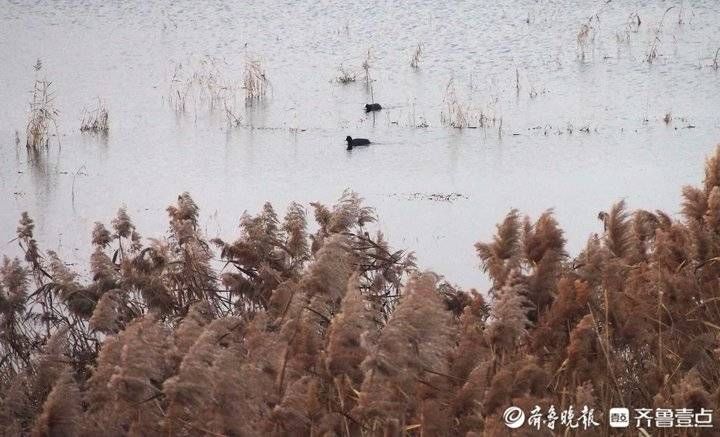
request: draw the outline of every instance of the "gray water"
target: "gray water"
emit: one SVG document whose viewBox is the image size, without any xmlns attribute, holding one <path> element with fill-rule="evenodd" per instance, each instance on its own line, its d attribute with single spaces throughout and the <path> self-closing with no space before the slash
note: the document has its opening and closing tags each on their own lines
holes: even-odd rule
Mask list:
<svg viewBox="0 0 720 437">
<path fill-rule="evenodd" d="M 679 210 L 681 185 L 700 183 L 704 158 L 720 139 L 720 73 L 711 65 L 720 43 L 720 4 L 714 1 L 589 1 L 405 2 L 354 2 L 338 5 L 321 2 L 118 2 L 90 1 L 0 2 L 0 253 L 15 253 L 14 232 L 20 213 L 27 210 L 37 222 L 37 236 L 43 248 L 57 250 L 67 261 L 86 265 L 93 221 L 109 222 L 119 206 L 126 206 L 143 236 L 160 236 L 166 228 L 165 208 L 180 192 L 189 191 L 201 208 L 203 226 L 209 237 L 234 238 L 241 213 L 258 211 L 266 200 L 282 211 L 290 201 L 333 203 L 347 187 L 358 192 L 379 213 L 379 226 L 394 247 L 415 250 L 421 267 L 434 269 L 462 287 L 485 286 L 472 243 L 490 238 L 498 221 L 513 207 L 534 217 L 551 207 L 566 233 L 570 253 L 578 253 L 591 233 L 602 231 L 596 213 L 622 198 L 633 208 L 660 208 L 674 214 Z M 180 115 L 171 103 L 173 71 L 181 64 L 186 75 L 204 59 L 213 59 L 223 79 L 240 87 L 246 59 L 261 59 L 272 87 L 263 101 L 246 107 L 241 88 L 229 104 L 243 120 L 241 127 L 229 127 L 223 113 L 197 99 Z M 31 90 L 36 77 L 52 81 L 58 110 L 59 142 L 38 156 L 28 156 L 23 143 Z M 447 85 L 452 78 L 457 98 L 477 117 L 481 110 L 496 123 L 475 129 L 455 129 L 441 124 Z M 79 133 L 83 107 L 92 107 L 98 95 L 108 104 L 111 131 L 107 137 Z M 369 137 L 376 145 L 346 153 L 344 136 Z M 357 74 L 357 82 L 345 85 L 336 82 L 339 66 Z M 420 41 L 424 50 L 418 70 L 409 66 L 413 50 Z M 373 98 L 386 109 L 367 116 L 361 107 Z M 370 49 L 370 87 L 361 66 Z M 586 40 L 577 41 L 583 23 L 593 26 Z M 657 36 L 657 59 L 645 61 Z M 631 12 L 641 16 L 640 27 L 628 23 Z M 454 194 L 449 202 L 431 196 Z M 40 58 L 41 70 L 32 68 Z"/>
</svg>

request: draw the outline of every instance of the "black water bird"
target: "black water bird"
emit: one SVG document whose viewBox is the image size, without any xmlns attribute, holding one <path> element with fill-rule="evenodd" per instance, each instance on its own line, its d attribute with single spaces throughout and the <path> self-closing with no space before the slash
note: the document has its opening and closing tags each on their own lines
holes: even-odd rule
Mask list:
<svg viewBox="0 0 720 437">
<path fill-rule="evenodd" d="M 365 111 L 368 112 L 378 111 L 382 109 L 382 107 L 380 104 L 376 103 L 372 103 L 370 104 L 366 104 L 365 107 Z"/>
<path fill-rule="evenodd" d="M 371 144 L 370 140 L 362 138 L 357 138 L 353 139 L 352 137 L 348 136 L 346 138 L 347 145 L 347 149 L 345 150 L 352 150 L 354 146 L 355 147 L 360 146 L 367 146 L 367 145 Z"/>
</svg>

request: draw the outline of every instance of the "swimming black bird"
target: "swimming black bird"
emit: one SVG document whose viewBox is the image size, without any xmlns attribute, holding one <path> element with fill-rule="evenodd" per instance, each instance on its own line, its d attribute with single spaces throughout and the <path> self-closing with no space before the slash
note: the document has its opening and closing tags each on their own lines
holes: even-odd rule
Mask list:
<svg viewBox="0 0 720 437">
<path fill-rule="evenodd" d="M 370 112 L 377 111 L 382 109 L 382 107 L 380 104 L 376 103 L 372 103 L 370 104 L 366 104 L 365 106 L 365 110 L 366 112 Z"/>
<path fill-rule="evenodd" d="M 370 144 L 371 144 L 370 140 L 362 138 L 357 138 L 353 139 L 352 137 L 348 136 L 346 138 L 347 145 L 347 149 L 345 150 L 352 150 L 353 147 L 362 146 L 366 146 Z"/>
</svg>

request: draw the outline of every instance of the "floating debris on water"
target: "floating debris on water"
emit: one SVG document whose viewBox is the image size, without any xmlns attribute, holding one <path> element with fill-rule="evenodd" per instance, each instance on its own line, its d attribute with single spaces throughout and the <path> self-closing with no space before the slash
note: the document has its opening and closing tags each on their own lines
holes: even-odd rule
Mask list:
<svg viewBox="0 0 720 437">
<path fill-rule="evenodd" d="M 469 199 L 469 197 L 463 194 L 455 192 L 451 193 L 425 193 L 415 192 L 413 193 L 396 193 L 390 194 L 390 197 L 397 197 L 404 198 L 408 200 L 427 200 L 439 202 L 453 202 L 459 199 Z"/>
</svg>

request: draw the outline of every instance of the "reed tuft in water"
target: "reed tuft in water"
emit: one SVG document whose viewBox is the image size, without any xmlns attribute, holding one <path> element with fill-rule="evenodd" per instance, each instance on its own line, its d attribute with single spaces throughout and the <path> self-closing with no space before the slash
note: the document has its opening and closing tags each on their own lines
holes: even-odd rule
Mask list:
<svg viewBox="0 0 720 437">
<path fill-rule="evenodd" d="M 410 60 L 410 66 L 414 69 L 418 69 L 423 55 L 423 44 L 420 42 L 418 42 Z"/>
<path fill-rule="evenodd" d="M 339 83 L 344 85 L 356 82 L 357 74 L 348 70 L 341 64 L 338 69 L 338 74 L 335 80 Z"/>
<path fill-rule="evenodd" d="M 645 58 L 645 61 L 651 64 L 656 61 L 656 60 L 660 54 L 659 52 L 662 41 L 662 35 L 665 19 L 667 15 L 676 6 L 669 6 L 665 11 L 656 27 L 653 32 L 653 37 L 648 53 Z"/>
<path fill-rule="evenodd" d="M 36 150 L 41 147 L 48 147 L 51 137 L 58 137 L 57 120 L 59 113 L 54 104 L 55 97 L 52 88 L 52 82 L 43 79 L 41 80 L 35 80 L 30 103 L 30 113 L 28 122 L 26 126 L 26 148 Z"/>
<path fill-rule="evenodd" d="M 443 108 L 440 115 L 442 125 L 457 128 L 464 128 L 469 127 L 471 118 L 469 105 L 463 104 L 459 99 L 455 88 L 454 79 L 451 79 L 446 86 L 443 98 Z"/>
<path fill-rule="evenodd" d="M 243 80 L 243 87 L 245 90 L 245 94 L 246 102 L 249 103 L 260 100 L 264 98 L 270 86 L 270 83 L 267 77 L 266 72 L 260 60 L 247 59 L 245 63 L 245 72 Z"/>
<path fill-rule="evenodd" d="M 232 105 L 236 98 L 238 87 L 227 72 L 228 66 L 224 60 L 210 56 L 205 56 L 198 59 L 191 59 L 183 63 L 173 63 L 173 70 L 170 80 L 167 98 L 170 105 L 178 114 L 197 113 L 203 111 L 211 112 L 224 109 L 227 105 Z"/>
<path fill-rule="evenodd" d="M 98 98 L 95 108 L 90 109 L 84 108 L 81 123 L 80 132 L 87 132 L 99 134 L 107 134 L 109 130 L 109 120 L 107 108 L 102 100 Z"/>
</svg>

